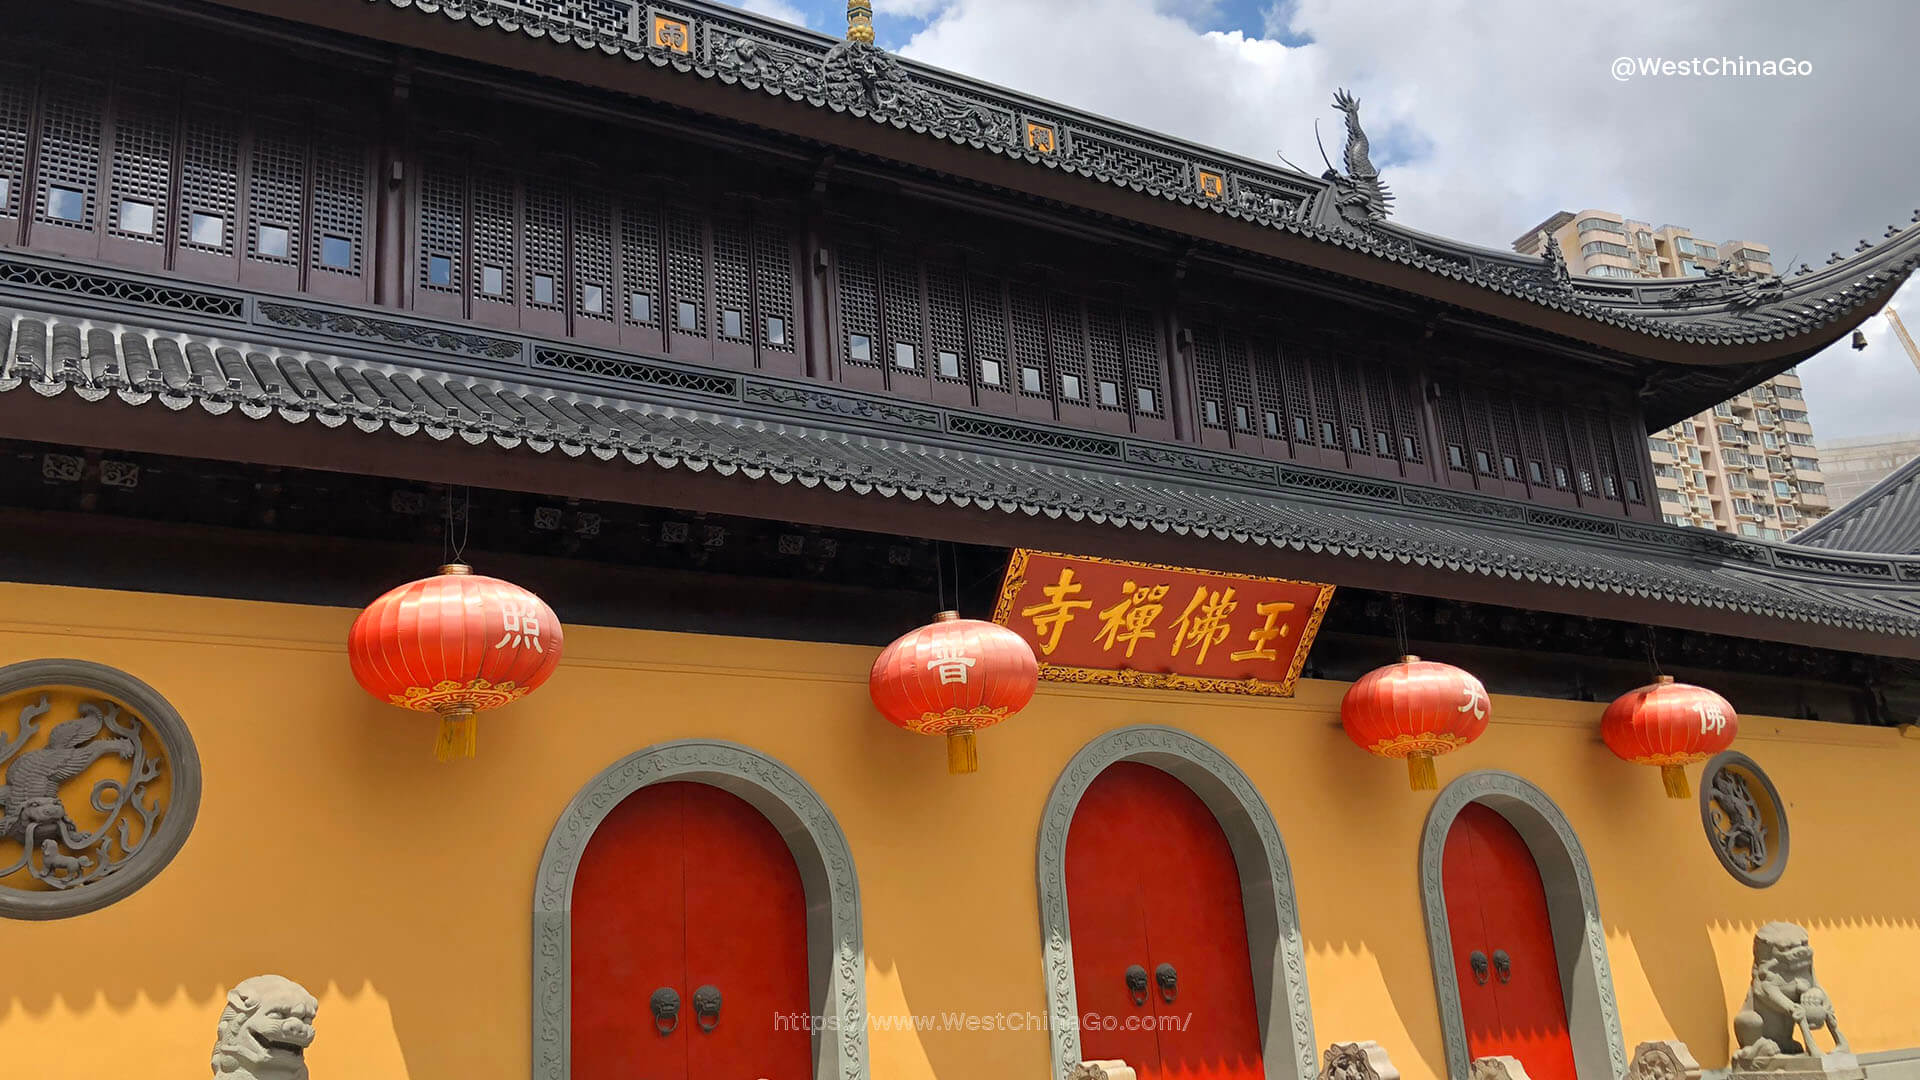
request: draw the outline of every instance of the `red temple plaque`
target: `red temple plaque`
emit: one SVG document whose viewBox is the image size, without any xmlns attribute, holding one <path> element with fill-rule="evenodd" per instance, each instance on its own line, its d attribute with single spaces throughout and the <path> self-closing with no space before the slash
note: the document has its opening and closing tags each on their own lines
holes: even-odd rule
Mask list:
<svg viewBox="0 0 1920 1080">
<path fill-rule="evenodd" d="M 1290 696 L 1334 591 L 1333 585 L 1018 549 L 1008 565 L 993 620 L 1015 631 L 1034 648 L 1042 680 L 1101 683 L 1221 693 Z"/>
</svg>

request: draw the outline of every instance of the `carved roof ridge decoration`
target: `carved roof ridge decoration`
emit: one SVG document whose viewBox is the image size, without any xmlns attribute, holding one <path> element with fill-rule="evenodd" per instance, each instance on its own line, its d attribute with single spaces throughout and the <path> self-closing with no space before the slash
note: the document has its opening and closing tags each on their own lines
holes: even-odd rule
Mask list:
<svg viewBox="0 0 1920 1080">
<path fill-rule="evenodd" d="M 1920 457 L 1899 466 L 1867 490 L 1793 536 L 1788 542 L 1814 548 L 1898 555 L 1920 555 Z"/>
<path fill-rule="evenodd" d="M 751 372 L 698 372 L 644 364 L 639 377 L 598 367 L 612 358 L 535 346 L 559 359 L 554 367 L 492 372 L 411 347 L 417 366 L 387 355 L 356 359 L 352 340 L 270 345 L 267 329 L 218 331 L 218 337 L 101 317 L 0 311 L 0 336 L 13 342 L 0 367 L 0 399 L 11 394 L 101 402 L 378 433 L 694 471 L 895 498 L 1419 566 L 1581 590 L 1629 593 L 1664 603 L 1717 608 L 1907 639 L 1920 638 L 1920 558 L 1830 553 L 1522 504 L 1446 489 L 1225 457 L 1155 458 L 1156 445 L 1037 426 L 1000 433 L 990 418 L 918 405 L 909 410 L 932 418 L 863 412 L 861 395 L 811 386 L 797 402 L 750 388 L 801 389 Z M 1212 468 L 1215 460 L 1267 469 Z"/>
<path fill-rule="evenodd" d="M 881 123 L 1334 244 L 1653 338 L 1698 345 L 1742 345 L 1802 337 L 1867 314 L 1863 309 L 1920 268 L 1920 210 L 1906 225 L 1891 225 L 1878 245 L 1862 239 L 1851 255 L 1795 277 L 1739 279 L 1731 284 L 1688 278 L 1626 280 L 1569 278 L 1548 260 L 1429 235 L 1385 220 L 1385 204 L 1353 217 L 1356 180 L 1378 186 L 1378 179 L 1333 173 L 1318 177 L 1172 137 L 999 87 L 880 49 L 696 0 L 659 4 L 636 0 L 537 5 L 525 0 L 365 0 L 601 52 L 863 117 Z"/>
</svg>

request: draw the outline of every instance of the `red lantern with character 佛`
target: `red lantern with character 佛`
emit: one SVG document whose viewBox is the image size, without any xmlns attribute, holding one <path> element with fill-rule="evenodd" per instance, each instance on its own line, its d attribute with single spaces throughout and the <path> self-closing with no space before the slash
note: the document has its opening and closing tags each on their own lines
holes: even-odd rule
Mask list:
<svg viewBox="0 0 1920 1080">
<path fill-rule="evenodd" d="M 442 721 L 435 755 L 440 760 L 474 756 L 477 713 L 507 705 L 543 684 L 559 664 L 563 642 L 562 627 L 552 610 L 535 594 L 507 581 L 476 574 L 464 564 L 450 563 L 436 575 L 399 586 L 375 600 L 357 618 L 349 634 L 349 658 L 355 678 L 373 696 L 396 707 L 438 713 Z"/>
<path fill-rule="evenodd" d="M 1667 796 L 1681 800 L 1691 795 L 1684 766 L 1706 760 L 1731 746 L 1738 732 L 1738 717 L 1730 704 L 1718 694 L 1703 687 L 1677 682 L 1672 676 L 1660 675 L 1654 683 L 1626 693 L 1610 704 L 1602 717 L 1602 738 L 1615 755 L 1629 762 L 1660 767 Z"/>
<path fill-rule="evenodd" d="M 1351 740 L 1372 755 L 1407 759 L 1411 788 L 1427 791 L 1438 786 L 1433 757 L 1462 748 L 1484 734 L 1490 720 L 1490 700 L 1479 679 L 1462 668 L 1409 656 L 1365 674 L 1350 687 L 1341 703 L 1342 726 Z"/>
<path fill-rule="evenodd" d="M 958 774 L 977 772 L 976 731 L 1006 721 L 1029 703 L 1037 690 L 1038 664 L 1032 649 L 1017 633 L 995 623 L 961 619 L 956 611 L 940 612 L 935 622 L 909 632 L 889 645 L 876 660 L 870 672 L 870 693 L 875 706 L 890 723 L 913 733 L 947 736 L 949 773 Z"/>
</svg>

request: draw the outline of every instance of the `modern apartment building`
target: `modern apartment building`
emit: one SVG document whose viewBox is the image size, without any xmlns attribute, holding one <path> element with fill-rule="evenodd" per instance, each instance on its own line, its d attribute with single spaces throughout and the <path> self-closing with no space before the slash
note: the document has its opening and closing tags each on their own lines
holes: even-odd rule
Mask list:
<svg viewBox="0 0 1920 1080">
<path fill-rule="evenodd" d="M 1901 434 L 1866 436 L 1835 440 L 1823 448 L 1822 464 L 1827 480 L 1829 497 L 1836 509 L 1860 495 L 1901 466 L 1920 456 L 1920 431 Z"/>
<path fill-rule="evenodd" d="M 1661 510 L 1665 521 L 1767 539 L 1782 539 L 1827 513 L 1835 504 L 1807 416 L 1799 377 L 1791 370 L 1709 410 L 1654 435 L 1650 440 Z M 1717 242 L 1702 240 L 1685 227 L 1644 223 L 1609 210 L 1556 213 L 1513 242 L 1516 252 L 1541 254 L 1549 236 L 1558 242 L 1572 275 L 1601 278 L 1703 277 L 1719 269 L 1741 276 L 1775 274 L 1772 254 L 1766 244 L 1740 240 Z"/>
</svg>

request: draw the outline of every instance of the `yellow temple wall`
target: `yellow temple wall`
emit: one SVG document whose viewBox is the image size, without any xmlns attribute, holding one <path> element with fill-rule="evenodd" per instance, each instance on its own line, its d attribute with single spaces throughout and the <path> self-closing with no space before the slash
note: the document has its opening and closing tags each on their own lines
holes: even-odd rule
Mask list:
<svg viewBox="0 0 1920 1080">
<path fill-rule="evenodd" d="M 1295 879 L 1318 1042 L 1378 1039 L 1408 1080 L 1441 1076 L 1444 1057 L 1419 894 L 1416 846 L 1434 793 L 1408 791 L 1404 768 L 1360 753 L 1337 726 L 1338 682 L 1304 681 L 1292 701 L 1046 684 L 1023 716 L 980 737 L 981 773 L 948 778 L 941 741 L 896 732 L 872 711 L 865 684 L 872 648 L 568 626 L 566 662 L 536 696 L 482 720 L 478 760 L 443 766 L 431 759 L 432 719 L 376 704 L 352 681 L 342 649 L 353 610 L 34 586 L 0 585 L 0 662 L 67 656 L 116 666 L 153 685 L 186 719 L 204 765 L 204 796 L 195 830 L 173 864 L 131 898 L 91 914 L 53 922 L 0 922 L 0 1076 L 203 1076 L 225 992 L 239 978 L 270 971 L 302 981 L 322 1002 L 310 1062 L 315 1080 L 506 1080 L 530 1073 L 531 907 L 535 869 L 555 819 L 580 787 L 611 762 L 660 741 L 697 736 L 741 742 L 780 760 L 812 784 L 842 824 L 861 877 L 872 1075 L 883 1080 L 1045 1078 L 1049 1045 L 1044 1032 L 915 1031 L 898 1016 L 1045 1013 L 1034 861 L 1040 811 L 1065 762 L 1101 731 L 1144 722 L 1185 728 L 1223 750 L 1260 786 L 1284 836 Z M 1626 1042 L 1679 1037 L 1710 1067 L 1726 1063 L 1731 1018 L 1746 991 L 1752 930 L 1773 918 L 1810 929 L 1819 972 L 1858 1051 L 1920 1046 L 1912 980 L 1920 968 L 1920 866 L 1902 839 L 1920 818 L 1920 744 L 1886 731 L 1747 715 L 1736 746 L 1768 770 L 1790 807 L 1792 861 L 1773 889 L 1749 890 L 1722 870 L 1703 836 L 1696 802 L 1665 799 L 1656 772 L 1615 760 L 1596 735 L 1602 705 L 1495 696 L 1493 726 L 1478 744 L 1440 761 L 1441 784 L 1470 769 L 1505 768 L 1532 780 L 1560 804 L 1584 845 L 1595 879 Z"/>
</svg>

